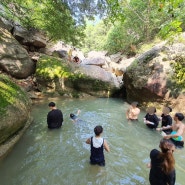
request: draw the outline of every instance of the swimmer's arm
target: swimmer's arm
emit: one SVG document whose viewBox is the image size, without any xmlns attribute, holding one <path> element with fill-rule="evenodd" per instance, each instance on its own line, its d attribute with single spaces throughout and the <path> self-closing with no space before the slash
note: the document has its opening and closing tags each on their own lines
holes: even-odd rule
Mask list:
<svg viewBox="0 0 185 185">
<path fill-rule="evenodd" d="M 76 115 L 78 116 L 79 115 L 81 111 L 79 110 L 78 110 Z"/>
<path fill-rule="evenodd" d="M 86 141 L 86 144 L 90 144 L 91 143 L 91 139 L 89 137 Z"/>
<path fill-rule="evenodd" d="M 104 147 L 107 152 L 110 152 L 110 149 L 108 144 L 106 140 L 104 140 Z"/>
</svg>

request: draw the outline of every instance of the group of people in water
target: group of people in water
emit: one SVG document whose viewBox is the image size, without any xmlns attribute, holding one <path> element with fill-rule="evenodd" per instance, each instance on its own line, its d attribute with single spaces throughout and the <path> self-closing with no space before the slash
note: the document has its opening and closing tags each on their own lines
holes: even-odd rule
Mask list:
<svg viewBox="0 0 185 185">
<path fill-rule="evenodd" d="M 156 115 L 156 107 L 147 107 L 147 113 L 143 119 L 143 121 L 149 129 L 153 129 L 161 132 L 162 138 L 159 145 L 161 151 L 154 149 L 150 152 L 150 156 L 151 162 L 146 166 L 150 168 L 149 180 L 151 185 L 174 185 L 176 180 L 175 167 L 175 160 L 173 154 L 176 148 L 180 148 L 184 147 L 184 143 L 183 134 L 185 130 L 185 126 L 183 122 L 184 116 L 182 113 L 175 113 L 174 118 L 174 124 L 169 113 L 173 110 L 169 107 L 164 107 L 162 111 L 161 118 Z M 105 139 L 101 136 L 103 132 L 103 128 L 100 124 L 94 128 L 94 136 L 86 140 L 86 143 L 90 145 L 91 150 L 90 159 L 90 163 L 93 165 L 105 166 L 104 148 L 108 153 L 110 150 L 109 145 Z M 50 102 L 48 106 L 49 106 L 51 110 L 47 116 L 48 129 L 59 128 L 62 126 L 63 119 L 63 115 L 61 111 L 56 108 L 55 102 Z M 130 106 L 126 112 L 126 118 L 131 121 L 136 122 L 138 121 L 138 117 L 140 113 L 137 102 L 133 102 Z M 76 114 L 70 113 L 70 117 L 74 123 L 78 120 L 78 116 L 80 113 L 80 109 Z M 161 120 L 161 127 L 159 127 L 159 123 Z"/>
<path fill-rule="evenodd" d="M 174 124 L 170 115 L 172 111 L 171 107 L 165 107 L 163 108 L 161 116 L 159 118 L 156 114 L 156 108 L 154 107 L 148 107 L 146 111 L 147 111 L 147 113 L 143 119 L 144 124 L 150 129 L 161 131 L 161 136 L 162 134 L 163 138 L 160 142 L 159 146 L 161 150 L 161 151 L 156 150 L 158 149 L 154 149 L 150 152 L 150 156 L 151 162 L 147 165 L 150 169 L 150 171 L 149 180 L 151 185 L 174 185 L 175 183 L 176 178 L 175 169 L 175 160 L 173 154 L 175 150 L 175 148 L 180 148 L 184 147 L 184 142 L 183 135 L 185 131 L 185 126 L 183 122 L 182 122 L 184 119 L 184 115 L 181 113 L 175 113 L 173 120 L 174 120 Z M 138 116 L 141 110 L 137 107 L 138 103 L 134 101 L 126 112 L 126 116 L 128 120 L 133 121 L 138 121 Z M 159 127 L 159 123 L 161 120 L 161 127 Z"/>
<path fill-rule="evenodd" d="M 153 129 L 159 131 L 161 131 L 161 133 L 164 139 L 170 139 L 176 147 L 184 147 L 184 143 L 183 134 L 185 130 L 185 126 L 183 122 L 181 121 L 184 119 L 184 115 L 181 113 L 175 113 L 174 118 L 174 125 L 173 122 L 171 115 L 170 117 L 170 112 L 172 112 L 172 111 L 171 107 L 165 107 L 163 108 L 161 116 L 159 118 L 156 114 L 156 108 L 154 107 L 148 107 L 146 111 L 147 113 L 144 118 L 143 122 L 145 123 L 148 128 Z M 140 112 L 140 109 L 137 107 L 138 103 L 134 101 L 126 112 L 126 116 L 128 120 L 134 121 L 138 121 L 138 117 Z M 161 127 L 159 127 L 159 123 L 161 120 Z"/>
</svg>

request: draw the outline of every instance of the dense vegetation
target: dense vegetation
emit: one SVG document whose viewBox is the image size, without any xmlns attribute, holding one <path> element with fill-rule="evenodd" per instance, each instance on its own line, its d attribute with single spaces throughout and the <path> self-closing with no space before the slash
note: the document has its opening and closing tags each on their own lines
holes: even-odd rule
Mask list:
<svg viewBox="0 0 185 185">
<path fill-rule="evenodd" d="M 183 31 L 185 27 L 184 13 L 185 11 L 185 1 L 181 0 L 175 1 L 160 1 L 142 0 L 120 1 L 110 0 L 108 5 L 112 7 L 112 11 L 108 18 L 104 19 L 105 26 L 101 22 L 92 26 L 87 25 L 86 32 L 87 37 L 85 39 L 85 47 L 84 51 L 97 50 L 108 50 L 111 54 L 120 51 L 129 55 L 134 54 L 139 46 L 144 43 L 149 43 L 153 39 L 157 37 L 161 39 L 171 38 L 178 33 Z M 100 32 L 100 30 L 104 30 L 104 32 Z"/>
<path fill-rule="evenodd" d="M 1 2 L 0 15 L 4 17 L 20 23 L 28 28 L 34 28 L 42 30 L 48 35 L 49 39 L 58 40 L 62 40 L 68 43 L 79 46 L 80 44 L 85 51 L 93 49 L 97 50 L 101 49 L 105 49 L 110 52 L 125 51 L 134 52 L 136 46 L 140 43 L 149 41 L 157 35 L 159 35 L 164 38 L 168 36 L 171 36 L 180 31 L 184 30 L 184 17 L 185 11 L 184 0 L 118 0 L 78 0 L 80 1 L 72 0 L 5 0 Z M 90 19 L 93 20 L 96 16 L 100 19 L 104 20 L 105 26 L 101 21 L 101 23 L 92 27 L 89 24 L 84 34 L 85 25 L 88 22 L 84 20 Z M 82 42 L 85 37 L 85 43 Z"/>
</svg>

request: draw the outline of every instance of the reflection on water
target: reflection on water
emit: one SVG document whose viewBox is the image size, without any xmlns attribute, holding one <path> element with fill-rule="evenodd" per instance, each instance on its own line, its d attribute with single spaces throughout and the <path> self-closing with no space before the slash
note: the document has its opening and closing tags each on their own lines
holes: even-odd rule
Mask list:
<svg viewBox="0 0 185 185">
<path fill-rule="evenodd" d="M 50 99 L 34 105 L 32 113 L 34 119 L 34 123 L 29 128 L 19 143 L 15 147 L 11 153 L 4 160 L 0 162 L 0 177 L 1 185 L 93 185 L 97 184 L 106 185 L 149 185 L 148 178 L 149 169 L 145 167 L 149 160 L 149 153 L 151 149 L 158 148 L 159 142 L 161 138 L 160 134 L 154 131 L 149 130 L 142 122 L 145 113 L 141 112 L 138 123 L 128 122 L 125 117 L 125 114 L 128 104 L 118 99 L 105 99 L 75 100 Z M 106 167 L 92 166 L 89 164 L 90 146 L 85 143 L 86 139 L 94 135 L 93 130 L 96 125 L 102 125 L 104 129 L 103 137 L 106 138 L 110 146 L 111 152 L 105 153 Z M 64 115 L 64 122 L 62 128 L 57 130 L 48 130 L 46 123 L 46 116 L 49 110 L 47 105 L 49 101 L 55 101 L 57 105 L 62 111 Z M 185 157 L 184 150 L 178 150 L 175 154 L 176 161 L 177 181 L 176 185 L 184 185 L 185 176 Z M 81 110 L 80 119 L 75 125 L 69 118 L 69 113 L 76 113 L 79 108 Z"/>
</svg>

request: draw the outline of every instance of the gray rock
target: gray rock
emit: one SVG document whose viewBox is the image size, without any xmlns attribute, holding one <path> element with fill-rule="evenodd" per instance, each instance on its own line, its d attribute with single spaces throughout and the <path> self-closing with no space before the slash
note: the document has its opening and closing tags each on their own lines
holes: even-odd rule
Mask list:
<svg viewBox="0 0 185 185">
<path fill-rule="evenodd" d="M 13 31 L 13 35 L 21 44 L 31 46 L 38 48 L 45 48 L 46 46 L 46 37 L 41 33 L 33 29 L 28 31 L 28 30 L 24 28 L 19 25 L 15 25 Z"/>
<path fill-rule="evenodd" d="M 83 60 L 81 64 L 84 65 L 82 64 L 87 65 L 93 65 L 99 66 L 103 67 L 101 66 L 106 65 L 106 60 L 102 58 L 97 58 L 99 57 L 95 58 L 87 58 Z"/>
<path fill-rule="evenodd" d="M 34 62 L 30 59 L 28 54 L 26 50 L 18 43 L 6 29 L 0 28 L 1 39 L 0 46 L 0 69 L 4 71 L 8 74 L 16 78 L 22 79 L 20 78 L 26 78 L 32 74 L 35 70 L 35 66 Z"/>
<path fill-rule="evenodd" d="M 110 72 L 106 71 L 98 66 L 90 65 L 82 65 L 77 69 L 74 71 L 77 73 L 81 73 L 86 75 L 94 79 L 100 80 L 106 82 L 110 83 L 113 87 L 119 88 L 120 86 L 119 82 L 115 75 Z"/>
</svg>

